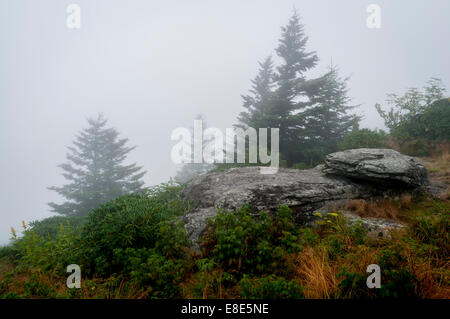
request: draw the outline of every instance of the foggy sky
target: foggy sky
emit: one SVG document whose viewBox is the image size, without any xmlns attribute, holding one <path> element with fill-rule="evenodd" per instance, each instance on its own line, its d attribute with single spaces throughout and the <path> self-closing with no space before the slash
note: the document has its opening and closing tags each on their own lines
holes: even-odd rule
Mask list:
<svg viewBox="0 0 450 319">
<path fill-rule="evenodd" d="M 450 81 L 450 18 L 450 4 L 449 0 L 417 1 L 310 0 L 296 1 L 180 0 L 176 1 L 98 0 L 65 1 L 61 0 L 0 0 L 0 245 L 8 241 L 11 225 L 19 230 L 22 219 L 27 222 L 50 216 L 46 202 L 62 200 L 47 186 L 62 185 L 65 181 L 56 165 L 65 162 L 66 148 L 80 129 L 86 126 L 86 117 L 103 112 L 113 126 L 137 148 L 129 155 L 129 162 L 136 162 L 148 171 L 144 181 L 150 186 L 165 181 L 175 174 L 177 167 L 170 161 L 170 151 L 175 142 L 170 141 L 171 131 L 178 126 L 191 127 L 196 114 L 202 113 L 210 126 L 223 129 L 236 123 L 236 117 L 243 109 L 240 95 L 247 92 L 258 69 L 258 63 L 271 53 L 274 57 L 281 26 L 286 24 L 295 5 L 309 37 L 308 50 L 316 50 L 321 62 L 311 76 L 322 74 L 331 60 L 339 67 L 341 76 L 351 75 L 348 92 L 355 104 L 363 104 L 355 111 L 365 116 L 362 127 L 383 128 L 382 122 L 374 108 L 375 102 L 383 102 L 388 92 L 402 93 L 407 87 L 420 87 L 431 77 L 440 77 L 448 88 Z M 381 29 L 367 29 L 366 24 L 366 6 L 374 2 L 381 6 Z M 66 24 L 66 6 L 77 2 L 81 7 L 81 29 L 67 29 Z"/>
</svg>

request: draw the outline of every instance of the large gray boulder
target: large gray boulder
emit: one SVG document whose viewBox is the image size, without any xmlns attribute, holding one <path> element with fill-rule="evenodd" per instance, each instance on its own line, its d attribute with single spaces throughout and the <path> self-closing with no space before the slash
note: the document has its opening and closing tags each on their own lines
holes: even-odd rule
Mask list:
<svg viewBox="0 0 450 319">
<path fill-rule="evenodd" d="M 368 198 L 382 195 L 387 192 L 400 192 L 406 188 L 411 189 L 427 184 L 427 169 L 415 159 L 387 149 L 360 149 L 331 154 L 327 157 L 326 166 L 322 165 L 313 169 L 303 170 L 280 168 L 277 174 L 261 174 L 259 167 L 240 167 L 221 172 L 211 172 L 198 176 L 187 185 L 182 194 L 184 199 L 193 203 L 195 208 L 184 217 L 185 228 L 194 245 L 206 226 L 207 219 L 216 216 L 218 209 L 235 210 L 246 204 L 250 205 L 255 212 L 263 210 L 274 213 L 280 205 L 287 205 L 292 209 L 294 217 L 299 224 L 311 223 L 315 218 L 313 213 L 317 211 L 325 211 L 332 205 L 341 205 L 349 200 L 359 198 Z M 388 184 L 373 183 L 381 180 Z"/>
<path fill-rule="evenodd" d="M 428 185 L 428 174 L 426 168 L 419 159 L 404 155 L 392 149 L 374 149 L 362 148 L 360 149 L 354 149 L 330 154 L 326 157 L 324 173 L 350 177 L 366 181 L 379 182 L 386 184 L 399 183 L 406 187 L 422 187 Z"/>
<path fill-rule="evenodd" d="M 280 205 L 287 205 L 293 210 L 294 218 L 300 223 L 308 223 L 314 219 L 313 212 L 320 210 L 324 210 L 329 204 L 337 201 L 363 197 L 369 194 L 367 188 L 362 188 L 357 184 L 347 179 L 323 174 L 320 167 L 308 170 L 303 170 L 280 168 L 277 174 L 260 174 L 260 167 L 249 167 L 233 168 L 223 172 L 213 172 L 201 175 L 187 185 L 182 194 L 184 199 L 194 204 L 196 208 L 184 217 L 186 231 L 193 242 L 197 240 L 206 226 L 206 220 L 216 215 L 218 209 L 235 210 L 246 204 L 250 205 L 256 212 L 263 210 L 270 212 L 276 211 Z"/>
</svg>

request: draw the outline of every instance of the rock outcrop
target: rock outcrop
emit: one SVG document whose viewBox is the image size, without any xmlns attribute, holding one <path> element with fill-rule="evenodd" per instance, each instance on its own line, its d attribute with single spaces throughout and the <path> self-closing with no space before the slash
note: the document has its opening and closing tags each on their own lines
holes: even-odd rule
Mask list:
<svg viewBox="0 0 450 319">
<path fill-rule="evenodd" d="M 405 189 L 419 188 L 428 185 L 427 170 L 418 160 L 389 149 L 356 149 L 327 155 L 326 164 L 308 170 L 303 170 L 280 168 L 278 173 L 270 175 L 260 174 L 259 167 L 245 167 L 235 168 L 222 172 L 211 172 L 197 177 L 188 184 L 182 194 L 184 198 L 194 204 L 196 208 L 184 217 L 185 227 L 191 240 L 195 243 L 205 228 L 207 219 L 216 215 L 217 209 L 222 208 L 229 210 L 235 210 L 248 203 L 257 212 L 261 210 L 273 212 L 281 205 L 287 205 L 292 209 L 294 217 L 299 224 L 311 223 L 315 218 L 313 213 L 317 211 L 326 211 L 330 205 L 341 204 L 352 199 L 379 196 L 386 192 L 400 192 Z"/>
<path fill-rule="evenodd" d="M 388 149 L 370 149 L 364 148 L 362 149 L 355 149 L 329 154 L 326 158 L 324 172 L 328 174 L 334 174 L 374 182 L 386 184 L 398 183 L 405 187 L 421 187 L 428 184 L 428 175 L 426 167 L 417 159 L 409 156 L 404 155 L 394 150 Z"/>
</svg>

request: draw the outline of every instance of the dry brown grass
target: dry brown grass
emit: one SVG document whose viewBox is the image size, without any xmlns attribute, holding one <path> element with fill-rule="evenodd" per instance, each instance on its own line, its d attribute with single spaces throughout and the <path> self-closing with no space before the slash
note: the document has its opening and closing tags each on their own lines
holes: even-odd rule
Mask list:
<svg viewBox="0 0 450 319">
<path fill-rule="evenodd" d="M 441 144 L 438 148 L 438 154 L 424 159 L 424 164 L 428 169 L 430 174 L 430 178 L 436 180 L 450 186 L 450 142 Z"/>
<path fill-rule="evenodd" d="M 323 250 L 316 250 L 311 247 L 307 247 L 297 256 L 295 272 L 301 284 L 305 289 L 304 293 L 306 298 L 332 298 L 336 296 L 338 289 L 338 280 L 336 277 L 336 267 L 328 262 L 326 252 Z"/>
<path fill-rule="evenodd" d="M 89 280 L 90 284 L 87 286 L 83 280 L 81 290 L 77 290 L 77 297 L 83 299 L 99 298 L 114 299 L 141 299 L 147 297 L 147 293 L 135 285 L 130 285 L 125 288 L 126 281 L 122 281 L 116 286 L 109 289 L 104 285 L 108 280 L 100 279 Z M 60 297 L 65 296 L 69 296 L 70 289 L 66 287 L 66 278 L 64 277 L 53 276 L 50 274 L 46 274 L 34 272 L 15 272 L 12 279 L 8 285 L 8 292 L 12 292 L 22 296 L 26 296 L 30 299 L 39 299 L 43 296 L 27 296 L 25 287 L 32 277 L 32 276 L 41 284 L 52 288 L 55 295 Z M 13 270 L 13 266 L 8 264 L 1 264 L 0 271 L 0 281 L 4 281 L 4 275 L 11 272 Z"/>
<path fill-rule="evenodd" d="M 448 271 L 450 268 L 450 260 L 434 260 L 430 257 L 425 259 L 415 257 L 409 246 L 404 246 L 405 251 L 404 252 L 407 257 L 406 260 L 408 269 L 410 269 L 412 274 L 417 278 L 418 284 L 416 293 L 426 299 L 450 299 L 450 285 L 448 284 L 450 281 L 450 275 Z"/>
<path fill-rule="evenodd" d="M 448 283 L 450 279 L 448 275 L 443 278 L 442 272 L 438 272 L 431 264 L 430 260 L 428 260 L 418 264 L 416 264 L 413 270 L 413 273 L 418 280 L 419 284 L 418 290 L 419 289 L 418 293 L 426 299 L 450 299 L 450 286 L 444 282 Z M 447 262 L 444 268 L 448 270 L 450 266 L 450 262 Z"/>
<path fill-rule="evenodd" d="M 407 208 L 411 208 L 412 199 L 412 195 L 407 193 L 403 193 L 400 198 L 400 202 L 402 206 L 403 207 Z"/>
<path fill-rule="evenodd" d="M 362 199 L 350 200 L 344 208 L 356 214 L 361 217 L 368 217 L 388 219 L 397 220 L 402 220 L 400 213 L 401 210 L 398 204 L 397 204 L 390 199 L 381 199 L 373 201 L 367 201 Z M 405 194 L 402 197 L 401 202 L 406 205 L 410 205 L 412 199 L 411 195 Z"/>
</svg>

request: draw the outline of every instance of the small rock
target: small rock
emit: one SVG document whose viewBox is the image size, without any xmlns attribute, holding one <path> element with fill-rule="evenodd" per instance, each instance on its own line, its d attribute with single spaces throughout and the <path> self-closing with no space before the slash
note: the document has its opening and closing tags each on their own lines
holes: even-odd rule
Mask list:
<svg viewBox="0 0 450 319">
<path fill-rule="evenodd" d="M 376 218 L 366 217 L 361 217 L 348 211 L 344 211 L 343 216 L 348 220 L 349 224 L 354 224 L 360 222 L 363 227 L 367 230 L 368 237 L 376 239 L 391 239 L 391 235 L 392 231 L 405 228 L 406 226 L 398 222 L 392 220 Z"/>
</svg>

